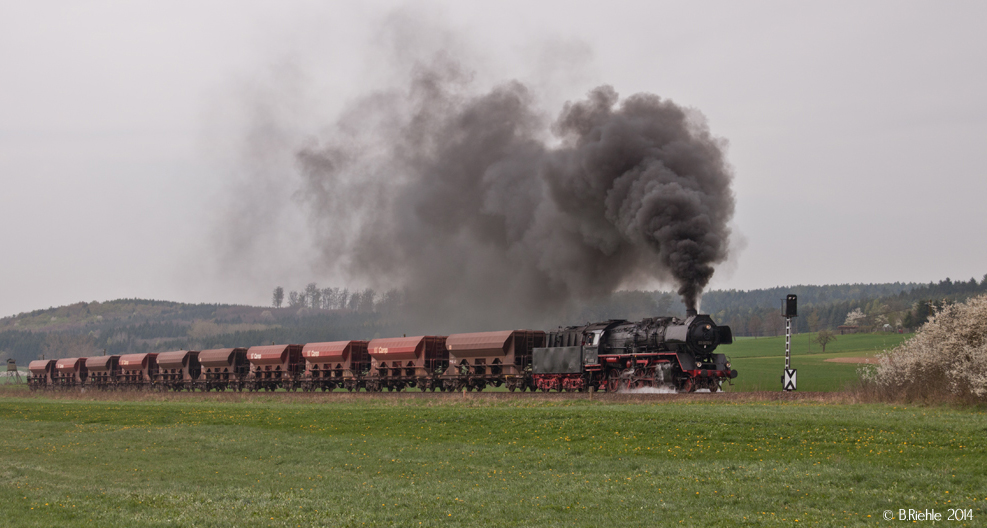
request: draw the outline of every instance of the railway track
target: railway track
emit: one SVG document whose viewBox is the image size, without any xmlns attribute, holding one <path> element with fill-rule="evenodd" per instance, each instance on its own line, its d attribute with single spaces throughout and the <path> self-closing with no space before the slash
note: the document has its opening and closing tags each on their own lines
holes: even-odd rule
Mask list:
<svg viewBox="0 0 987 528">
<path fill-rule="evenodd" d="M 26 387 L 0 390 L 0 398 L 28 398 L 100 401 L 167 401 L 212 402 L 253 401 L 295 403 L 376 402 L 433 401 L 437 403 L 476 402 L 538 402 L 589 401 L 605 403 L 681 403 L 748 402 L 791 401 L 822 402 L 853 401 L 853 394 L 838 392 L 785 392 L 781 391 L 694 393 L 648 393 L 640 392 L 618 393 L 582 392 L 523 393 L 500 391 L 468 392 L 428 392 L 412 391 L 390 392 L 349 392 L 343 391 L 306 393 L 281 391 L 267 392 L 208 392 L 106 391 L 87 389 L 74 389 L 50 391 L 30 391 Z"/>
</svg>

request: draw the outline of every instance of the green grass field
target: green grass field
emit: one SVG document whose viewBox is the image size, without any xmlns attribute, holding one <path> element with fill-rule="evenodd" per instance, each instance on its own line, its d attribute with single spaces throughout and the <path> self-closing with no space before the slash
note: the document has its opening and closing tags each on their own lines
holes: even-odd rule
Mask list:
<svg viewBox="0 0 987 528">
<path fill-rule="evenodd" d="M 974 520 L 947 525 L 982 526 L 987 495 L 986 419 L 984 410 L 840 404 L 802 401 L 768 402 L 744 395 L 697 395 L 694 401 L 647 399 L 627 403 L 579 400 L 550 401 L 527 395 L 507 400 L 362 398 L 339 395 L 312 403 L 289 399 L 292 395 L 231 396 L 221 395 L 143 396 L 141 401 L 76 400 L 28 395 L 25 390 L 0 390 L 0 502 L 4 505 L 0 524 L 12 526 L 568 526 L 898 526 L 882 519 L 885 509 L 968 509 Z"/>
<path fill-rule="evenodd" d="M 816 333 L 794 335 L 792 341 L 792 367 L 798 370 L 798 391 L 840 391 L 855 383 L 859 378 L 858 371 L 860 364 L 826 362 L 827 359 L 842 357 L 867 357 L 895 347 L 915 334 L 861 334 L 837 336 L 837 340 L 828 344 L 824 355 L 821 348 L 815 341 Z M 732 386 L 724 385 L 725 390 L 735 392 L 777 390 L 781 389 L 781 378 L 784 368 L 785 336 L 760 338 L 738 338 L 733 345 L 720 347 L 717 352 L 721 351 L 729 356 L 733 366 L 739 373 Z"/>
</svg>

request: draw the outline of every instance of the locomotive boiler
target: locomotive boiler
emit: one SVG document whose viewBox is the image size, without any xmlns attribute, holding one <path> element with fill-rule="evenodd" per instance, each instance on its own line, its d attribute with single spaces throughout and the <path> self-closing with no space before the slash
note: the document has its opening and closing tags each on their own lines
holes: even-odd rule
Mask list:
<svg viewBox="0 0 987 528">
<path fill-rule="evenodd" d="M 562 328 L 548 334 L 546 346 L 534 349 L 532 363 L 533 382 L 538 390 L 581 391 L 591 388 L 601 391 L 613 392 L 647 388 L 679 392 L 691 392 L 702 388 L 714 392 L 720 390 L 722 382 L 738 376 L 725 354 L 715 352 L 718 346 L 732 344 L 732 332 L 728 326 L 717 325 L 709 315 L 689 311 L 685 319 L 674 317 L 656 317 L 634 322 L 619 320 Z"/>
</svg>

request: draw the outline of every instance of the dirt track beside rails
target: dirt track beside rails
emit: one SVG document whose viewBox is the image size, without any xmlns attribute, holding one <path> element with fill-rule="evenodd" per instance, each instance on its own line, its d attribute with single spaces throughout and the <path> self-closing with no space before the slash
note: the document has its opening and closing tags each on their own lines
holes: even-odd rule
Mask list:
<svg viewBox="0 0 987 528">
<path fill-rule="evenodd" d="M 444 404 L 498 402 L 522 404 L 529 402 L 591 401 L 605 403 L 715 403 L 780 402 L 855 403 L 860 401 L 854 394 L 842 392 L 789 392 L 775 391 L 720 393 L 547 393 L 474 392 L 460 393 L 438 393 L 413 391 L 375 393 L 323 392 L 308 393 L 300 392 L 176 392 L 75 390 L 63 391 L 31 391 L 24 389 L 0 390 L 0 398 L 29 398 L 88 401 L 140 401 L 207 402 L 325 403 L 340 402 L 356 403 L 360 401 L 397 404 L 424 401 Z"/>
<path fill-rule="evenodd" d="M 841 363 L 864 364 L 878 364 L 878 357 L 841 357 L 839 358 L 832 358 L 823 360 L 826 362 Z"/>
</svg>

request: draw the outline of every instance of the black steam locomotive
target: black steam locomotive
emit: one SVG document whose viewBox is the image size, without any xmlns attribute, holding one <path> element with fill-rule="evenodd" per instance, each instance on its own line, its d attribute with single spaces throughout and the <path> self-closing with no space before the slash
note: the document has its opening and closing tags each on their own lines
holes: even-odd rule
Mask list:
<svg viewBox="0 0 987 528">
<path fill-rule="evenodd" d="M 581 391 L 591 388 L 600 391 L 614 392 L 649 388 L 672 392 L 690 392 L 704 388 L 714 392 L 719 390 L 723 381 L 738 376 L 725 355 L 714 353 L 718 346 L 732 343 L 732 332 L 728 326 L 717 325 L 710 316 L 690 311 L 684 320 L 674 317 L 655 317 L 636 322 L 616 320 L 582 326 L 562 328 L 547 335 L 546 347 L 534 348 L 532 358 L 533 383 L 538 390 Z"/>
</svg>

